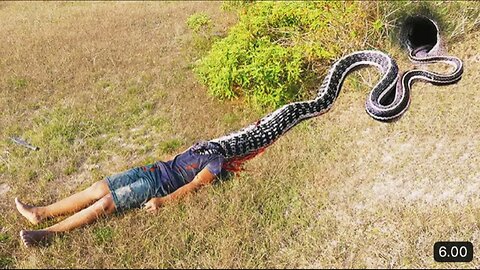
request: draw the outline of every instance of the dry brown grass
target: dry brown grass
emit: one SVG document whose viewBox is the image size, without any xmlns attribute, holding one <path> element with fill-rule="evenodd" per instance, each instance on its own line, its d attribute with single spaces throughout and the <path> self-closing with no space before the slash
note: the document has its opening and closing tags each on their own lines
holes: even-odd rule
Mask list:
<svg viewBox="0 0 480 270">
<path fill-rule="evenodd" d="M 13 198 L 18 196 L 34 204 L 49 203 L 83 188 L 109 174 L 166 157 L 169 151 L 185 148 L 197 140 L 215 137 L 245 125 L 260 116 L 237 102 L 219 102 L 207 97 L 190 70 L 196 53 L 191 51 L 192 36 L 185 23 L 190 14 L 201 11 L 213 18 L 217 32 L 224 31 L 234 20 L 231 14 L 220 12 L 219 3 L 4 3 L 0 4 L 0 167 L 0 266 L 24 268 L 71 267 L 79 268 L 218 267 L 417 267 L 479 267 L 478 251 L 470 264 L 440 264 L 433 261 L 432 250 L 434 242 L 442 240 L 470 240 L 476 249 L 479 245 L 480 181 L 480 99 L 478 83 L 480 79 L 479 32 L 473 32 L 462 42 L 448 48 L 449 52 L 462 58 L 466 67 L 463 79 L 456 85 L 441 88 L 421 83 L 414 84 L 411 108 L 400 121 L 388 124 L 373 121 L 364 111 L 364 100 L 376 77 L 374 70 L 360 72 L 364 79 L 351 77 L 332 111 L 322 117 L 302 123 L 277 142 L 262 156 L 248 163 L 247 171 L 229 181 L 205 189 L 175 205 L 167 206 L 155 217 L 139 210 L 104 220 L 58 238 L 46 248 L 26 249 L 18 239 L 18 230 L 31 227 L 14 211 Z M 42 149 L 34 152 L 19 147 L 8 140 L 11 135 L 20 135 Z M 403 67 L 411 66 L 406 62 L 400 62 Z"/>
</svg>

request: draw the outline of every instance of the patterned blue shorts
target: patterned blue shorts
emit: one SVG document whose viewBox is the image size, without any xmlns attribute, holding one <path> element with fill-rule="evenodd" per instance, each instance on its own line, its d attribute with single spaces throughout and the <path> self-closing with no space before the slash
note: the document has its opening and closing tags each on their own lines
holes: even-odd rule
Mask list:
<svg viewBox="0 0 480 270">
<path fill-rule="evenodd" d="M 147 165 L 149 166 L 135 168 L 124 172 L 107 177 L 106 178 L 107 183 L 112 195 L 117 211 L 122 212 L 129 209 L 142 207 L 149 200 L 154 197 L 158 197 L 165 196 L 167 193 L 158 174 L 158 170 L 156 170 L 156 174 L 150 173 L 150 169 L 155 165 Z"/>
</svg>

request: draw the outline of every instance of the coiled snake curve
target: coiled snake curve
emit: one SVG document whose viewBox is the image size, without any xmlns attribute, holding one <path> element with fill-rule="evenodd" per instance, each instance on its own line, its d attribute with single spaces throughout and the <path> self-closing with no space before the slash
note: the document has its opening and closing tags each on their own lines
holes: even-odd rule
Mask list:
<svg viewBox="0 0 480 270">
<path fill-rule="evenodd" d="M 329 110 L 339 95 L 344 79 L 351 71 L 363 66 L 376 66 L 381 74 L 381 78 L 371 91 L 366 102 L 366 112 L 375 119 L 381 121 L 390 121 L 399 118 L 408 108 L 410 101 L 410 89 L 414 80 L 421 80 L 440 85 L 455 83 L 460 79 L 463 72 L 463 65 L 461 60 L 455 57 L 435 55 L 430 54 L 438 48 L 438 38 L 435 44 L 418 46 L 408 46 L 410 60 L 417 63 L 432 63 L 443 62 L 453 66 L 455 70 L 447 75 L 418 69 L 414 69 L 401 74 L 394 59 L 381 51 L 373 50 L 357 51 L 343 57 L 333 64 L 319 88 L 316 98 L 312 100 L 287 104 L 267 115 L 258 121 L 236 132 L 199 144 L 195 149 L 197 153 L 202 154 L 220 153 L 227 160 L 238 159 L 258 152 L 275 142 L 278 138 L 301 121 L 323 114 Z"/>
</svg>

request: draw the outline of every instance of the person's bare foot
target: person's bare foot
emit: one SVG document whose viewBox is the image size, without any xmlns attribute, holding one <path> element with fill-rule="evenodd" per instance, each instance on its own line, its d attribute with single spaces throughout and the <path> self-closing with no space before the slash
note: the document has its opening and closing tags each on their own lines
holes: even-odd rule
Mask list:
<svg viewBox="0 0 480 270">
<path fill-rule="evenodd" d="M 36 207 L 30 206 L 21 202 L 18 198 L 15 198 L 15 202 L 17 210 L 27 219 L 33 224 L 36 225 L 42 221 L 42 218 L 38 212 Z"/>
<path fill-rule="evenodd" d="M 34 231 L 21 230 L 20 233 L 20 237 L 25 246 L 30 247 L 37 246 L 35 245 L 45 244 L 54 234 L 54 232 L 43 230 L 32 230 Z"/>
</svg>

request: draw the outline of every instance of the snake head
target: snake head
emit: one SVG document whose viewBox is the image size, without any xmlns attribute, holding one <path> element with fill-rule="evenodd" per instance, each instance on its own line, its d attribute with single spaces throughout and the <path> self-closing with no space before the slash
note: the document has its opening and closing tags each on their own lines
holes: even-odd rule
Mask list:
<svg viewBox="0 0 480 270">
<path fill-rule="evenodd" d="M 212 142 L 208 141 L 201 141 L 194 144 L 191 148 L 191 149 L 195 154 L 204 155 L 210 155 L 215 154 L 225 156 L 225 152 L 224 150 L 219 143 Z"/>
</svg>

